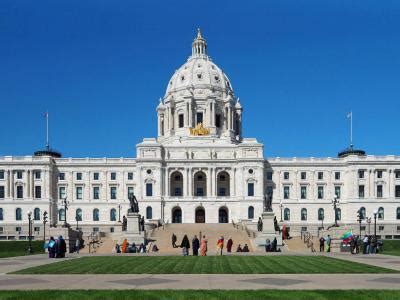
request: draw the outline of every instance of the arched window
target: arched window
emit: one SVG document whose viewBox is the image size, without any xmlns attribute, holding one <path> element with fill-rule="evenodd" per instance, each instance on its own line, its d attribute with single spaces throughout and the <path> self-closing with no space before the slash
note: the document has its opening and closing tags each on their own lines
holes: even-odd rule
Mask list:
<svg viewBox="0 0 400 300">
<path fill-rule="evenodd" d="M 248 209 L 248 219 L 254 219 L 254 208 L 253 206 L 249 206 Z"/>
<path fill-rule="evenodd" d="M 318 220 L 320 221 L 324 220 L 324 210 L 323 208 L 319 208 L 318 211 Z"/>
<path fill-rule="evenodd" d="M 93 221 L 99 221 L 99 209 L 95 208 L 93 211 Z"/>
<path fill-rule="evenodd" d="M 76 213 L 75 220 L 78 221 L 82 221 L 82 211 L 79 207 L 77 210 L 76 208 Z"/>
<path fill-rule="evenodd" d="M 290 210 L 289 208 L 285 208 L 284 211 L 284 221 L 290 221 Z"/>
<path fill-rule="evenodd" d="M 3 208 L 0 208 L 0 221 L 3 221 L 4 218 L 3 213 Z"/>
<path fill-rule="evenodd" d="M 378 219 L 383 220 L 384 218 L 384 209 L 385 208 L 381 207 L 378 209 Z"/>
<path fill-rule="evenodd" d="M 341 210 L 342 209 L 338 208 L 336 210 L 336 218 L 339 222 L 341 219 Z"/>
<path fill-rule="evenodd" d="M 17 221 L 21 221 L 22 219 L 22 210 L 21 208 L 17 208 L 16 211 L 16 219 Z"/>
<path fill-rule="evenodd" d="M 65 211 L 64 209 L 60 209 L 58 212 L 59 221 L 65 221 Z"/>
<path fill-rule="evenodd" d="M 396 211 L 396 219 L 400 220 L 400 207 L 398 207 Z"/>
<path fill-rule="evenodd" d="M 40 210 L 39 208 L 35 208 L 34 211 L 34 219 L 35 221 L 39 221 L 40 219 Z"/>
<path fill-rule="evenodd" d="M 146 219 L 150 219 L 154 218 L 152 216 L 152 208 L 153 207 L 150 206 L 146 207 Z"/>
<path fill-rule="evenodd" d="M 306 221 L 307 219 L 307 209 L 303 208 L 302 210 L 301 208 L 301 219 L 302 221 Z"/>
<path fill-rule="evenodd" d="M 366 211 L 365 207 L 361 207 L 359 211 L 360 216 L 361 220 L 365 220 L 366 216 Z"/>
<path fill-rule="evenodd" d="M 114 208 L 110 210 L 110 221 L 116 221 L 116 208 L 115 210 Z"/>
</svg>

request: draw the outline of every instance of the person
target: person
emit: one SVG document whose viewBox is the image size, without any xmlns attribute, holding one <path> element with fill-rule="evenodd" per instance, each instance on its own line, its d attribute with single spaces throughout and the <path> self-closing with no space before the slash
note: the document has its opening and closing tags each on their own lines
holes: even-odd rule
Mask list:
<svg viewBox="0 0 400 300">
<path fill-rule="evenodd" d="M 331 252 L 331 238 L 329 234 L 326 240 L 327 244 L 327 252 Z"/>
<path fill-rule="evenodd" d="M 222 236 L 218 239 L 217 244 L 217 255 L 220 254 L 218 255 L 222 255 L 223 251 L 224 243 L 224 237 Z"/>
<path fill-rule="evenodd" d="M 233 247 L 233 242 L 232 238 L 229 238 L 228 242 L 227 243 L 227 252 L 231 253 L 232 245 Z"/>
<path fill-rule="evenodd" d="M 54 238 L 55 237 L 50 237 L 49 243 L 48 244 L 48 248 L 49 258 L 55 258 L 56 254 L 56 242 Z"/>
<path fill-rule="evenodd" d="M 186 234 L 185 234 L 183 238 L 180 246 L 182 249 L 183 256 L 188 256 L 188 252 L 190 247 L 190 243 L 188 238 Z"/>
<path fill-rule="evenodd" d="M 358 254 L 359 254 L 360 242 L 360 237 L 358 234 L 355 238 L 355 253 Z"/>
<path fill-rule="evenodd" d="M 351 254 L 355 254 L 355 240 L 353 237 L 350 241 L 350 250 Z"/>
<path fill-rule="evenodd" d="M 239 244 L 237 248 L 236 252 L 243 252 L 240 244 Z"/>
<path fill-rule="evenodd" d="M 198 251 L 200 247 L 200 242 L 196 235 L 195 235 L 192 241 L 192 246 L 193 256 L 198 256 Z"/>
<path fill-rule="evenodd" d="M 272 252 L 277 252 L 277 240 L 275 236 L 274 239 L 272 243 Z"/>
<path fill-rule="evenodd" d="M 207 241 L 205 237 L 205 235 L 203 235 L 203 237 L 201 241 L 201 246 L 200 248 L 201 256 L 206 256 L 207 254 Z"/>
<path fill-rule="evenodd" d="M 145 253 L 146 251 L 146 247 L 142 242 L 139 248 L 139 252 L 141 253 Z"/>
<path fill-rule="evenodd" d="M 245 244 L 243 248 L 243 251 L 241 252 L 249 252 L 249 249 L 247 244 Z"/>
<path fill-rule="evenodd" d="M 156 244 L 155 243 L 152 247 L 152 252 L 158 252 L 159 250 Z"/>
<path fill-rule="evenodd" d="M 176 236 L 173 232 L 172 237 L 172 244 L 173 248 L 177 248 L 176 241 L 177 241 L 177 237 Z"/>
<path fill-rule="evenodd" d="M 262 231 L 263 222 L 262 221 L 262 220 L 260 216 L 257 224 L 257 229 L 259 232 Z"/>
<path fill-rule="evenodd" d="M 127 219 L 125 215 L 123 216 L 122 227 L 122 231 L 127 231 Z"/>
<path fill-rule="evenodd" d="M 372 235 L 371 242 L 371 252 L 372 254 L 376 254 L 377 240 L 375 234 L 373 237 Z"/>
<path fill-rule="evenodd" d="M 368 254 L 369 251 L 368 246 L 368 242 L 369 240 L 367 235 L 366 234 L 363 240 L 363 244 L 364 248 L 363 250 L 363 254 Z"/>
<path fill-rule="evenodd" d="M 319 240 L 320 250 L 320 252 L 324 252 L 325 244 L 325 239 L 322 235 Z"/>
<path fill-rule="evenodd" d="M 63 258 L 65 257 L 66 249 L 66 243 L 62 236 L 60 235 L 59 237 L 56 245 L 57 245 L 56 251 L 57 251 L 56 257 L 59 258 Z"/>
<path fill-rule="evenodd" d="M 75 249 L 77 253 L 78 254 L 79 254 L 80 248 L 80 241 L 79 236 L 76 240 L 75 245 Z"/>
<path fill-rule="evenodd" d="M 121 248 L 119 244 L 117 243 L 116 242 L 115 249 L 116 254 L 117 253 L 121 253 Z"/>
<path fill-rule="evenodd" d="M 271 250 L 271 243 L 269 239 L 266 239 L 265 250 L 266 252 L 270 252 Z"/>
</svg>

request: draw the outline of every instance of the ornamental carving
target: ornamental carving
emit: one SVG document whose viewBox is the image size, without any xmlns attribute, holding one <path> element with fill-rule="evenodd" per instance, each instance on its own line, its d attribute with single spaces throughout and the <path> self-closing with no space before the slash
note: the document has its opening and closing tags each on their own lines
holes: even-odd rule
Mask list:
<svg viewBox="0 0 400 300">
<path fill-rule="evenodd" d="M 198 136 L 202 136 L 209 135 L 210 133 L 210 129 L 204 127 L 203 125 L 204 124 L 200 122 L 193 128 L 189 128 L 190 132 L 191 135 Z"/>
</svg>

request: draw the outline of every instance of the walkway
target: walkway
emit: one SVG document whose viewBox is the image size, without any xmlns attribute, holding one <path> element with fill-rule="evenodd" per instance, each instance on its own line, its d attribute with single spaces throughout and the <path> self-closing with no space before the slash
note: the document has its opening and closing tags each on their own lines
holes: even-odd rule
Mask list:
<svg viewBox="0 0 400 300">
<path fill-rule="evenodd" d="M 79 289 L 234 289 L 238 290 L 245 289 L 364 289 L 398 289 L 400 285 L 400 274 L 328 274 L 276 274 L 202 274 L 198 275 L 190 274 L 153 275 L 143 274 L 77 275 L 22 275 L 4 274 L 7 272 L 11 272 L 33 266 L 43 265 L 60 261 L 60 260 L 49 260 L 46 255 L 36 255 L 14 258 L 0 259 L 0 290 L 21 290 L 62 289 L 66 290 Z M 358 255 L 328 254 L 336 258 L 355 261 L 378 266 L 400 270 L 400 257 L 379 255 L 370 255 L 364 256 Z"/>
</svg>

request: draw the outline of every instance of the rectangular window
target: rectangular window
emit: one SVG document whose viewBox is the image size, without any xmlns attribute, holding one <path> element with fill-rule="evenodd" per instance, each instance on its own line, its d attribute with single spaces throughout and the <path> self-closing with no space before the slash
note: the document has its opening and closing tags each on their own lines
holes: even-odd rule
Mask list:
<svg viewBox="0 0 400 300">
<path fill-rule="evenodd" d="M 76 187 L 76 199 L 78 200 L 82 200 L 83 198 L 83 188 L 81 187 Z"/>
<path fill-rule="evenodd" d="M 184 114 L 179 114 L 178 117 L 178 126 L 179 128 L 183 128 L 184 126 Z"/>
<path fill-rule="evenodd" d="M 128 180 L 133 180 L 133 172 L 129 172 L 128 175 Z"/>
<path fill-rule="evenodd" d="M 365 196 L 365 189 L 364 185 L 359 185 L 358 190 L 359 199 L 360 198 L 364 198 Z"/>
<path fill-rule="evenodd" d="M 0 170 L 0 180 L 4 179 L 5 174 L 4 176 L 4 170 Z"/>
<path fill-rule="evenodd" d="M 285 180 L 289 180 L 289 172 L 284 172 L 284 178 Z"/>
<path fill-rule="evenodd" d="M 93 188 L 93 199 L 97 200 L 100 199 L 100 188 L 96 186 L 94 187 Z"/>
<path fill-rule="evenodd" d="M 301 180 L 305 180 L 306 178 L 306 172 L 301 172 Z"/>
<path fill-rule="evenodd" d="M 65 199 L 66 197 L 66 187 L 62 187 L 64 186 L 60 187 L 59 188 L 59 199 Z"/>
<path fill-rule="evenodd" d="M 59 173 L 59 177 L 58 175 L 59 180 L 65 180 L 65 173 Z"/>
<path fill-rule="evenodd" d="M 17 198 L 21 199 L 22 197 L 23 199 L 23 186 L 17 186 Z"/>
<path fill-rule="evenodd" d="M 23 177 L 23 172 L 21 171 L 17 171 L 17 179 L 22 179 Z"/>
<path fill-rule="evenodd" d="M 16 232 L 21 232 L 22 230 L 23 229 L 19 226 L 15 228 Z"/>
<path fill-rule="evenodd" d="M 182 189 L 180 187 L 176 187 L 174 191 L 174 195 L 179 197 L 182 196 Z"/>
<path fill-rule="evenodd" d="M 382 178 L 383 174 L 383 171 L 382 170 L 378 170 L 377 173 L 377 178 Z"/>
<path fill-rule="evenodd" d="M 5 197 L 5 190 L 4 186 L 0 186 L 0 199 L 6 198 Z"/>
<path fill-rule="evenodd" d="M 152 183 L 146 183 L 146 196 L 150 197 L 153 196 L 153 187 Z"/>
<path fill-rule="evenodd" d="M 338 199 L 342 198 L 341 197 L 341 187 L 339 186 L 335 186 L 335 194 Z"/>
<path fill-rule="evenodd" d="M 97 180 L 95 181 L 99 180 L 99 174 L 100 173 L 97 172 L 93 173 L 93 180 Z"/>
<path fill-rule="evenodd" d="M 36 232 L 40 232 L 40 227 L 34 227 L 34 231 Z"/>
<path fill-rule="evenodd" d="M 114 200 L 117 199 L 117 188 L 115 187 L 110 187 L 110 198 Z"/>
<path fill-rule="evenodd" d="M 284 193 L 283 198 L 285 199 L 289 199 L 290 197 L 290 187 L 288 186 L 284 186 Z"/>
<path fill-rule="evenodd" d="M 340 180 L 340 172 L 335 172 L 335 180 Z"/>
<path fill-rule="evenodd" d="M 35 197 L 36 199 L 40 199 L 41 197 L 41 186 L 35 186 Z"/>
<path fill-rule="evenodd" d="M 400 198 L 400 185 L 396 185 L 395 188 L 395 196 L 396 198 Z"/>
<path fill-rule="evenodd" d="M 76 173 L 76 180 L 82 180 L 82 174 L 83 173 L 80 172 Z"/>
<path fill-rule="evenodd" d="M 128 199 L 132 196 L 134 195 L 134 188 L 132 187 L 128 187 Z"/>
<path fill-rule="evenodd" d="M 254 196 L 254 183 L 248 183 L 248 196 Z"/>
<path fill-rule="evenodd" d="M 384 229 L 384 226 L 380 225 L 379 227 L 378 225 L 378 230 L 381 231 L 385 230 Z"/>
<path fill-rule="evenodd" d="M 324 197 L 324 187 L 322 186 L 318 186 L 318 199 L 323 199 Z"/>
<path fill-rule="evenodd" d="M 111 172 L 110 176 L 110 180 L 116 180 L 116 172 Z"/>
<path fill-rule="evenodd" d="M 267 180 L 272 180 L 272 177 L 273 173 L 269 171 L 266 173 L 266 176 Z"/>
<path fill-rule="evenodd" d="M 197 114 L 196 112 L 196 124 L 203 123 L 203 114 L 202 112 L 198 112 Z"/>
<path fill-rule="evenodd" d="M 221 128 L 221 116 L 220 114 L 216 114 L 216 120 L 215 118 L 216 122 L 215 126 L 218 128 Z"/>
<path fill-rule="evenodd" d="M 377 198 L 382 198 L 383 196 L 383 186 L 381 185 L 377 185 Z"/>
<path fill-rule="evenodd" d="M 363 179 L 364 177 L 364 170 L 359 170 L 358 173 L 358 178 Z"/>
<path fill-rule="evenodd" d="M 395 177 L 396 179 L 400 179 L 400 171 L 398 170 L 396 170 L 395 173 Z"/>
<path fill-rule="evenodd" d="M 307 197 L 307 187 L 305 186 L 301 186 L 301 199 L 306 199 Z"/>
<path fill-rule="evenodd" d="M 323 172 L 318 172 L 318 180 L 323 180 Z"/>
<path fill-rule="evenodd" d="M 41 171 L 36 171 L 34 172 L 35 176 L 35 179 L 41 179 Z"/>
<path fill-rule="evenodd" d="M 204 191 L 202 187 L 197 187 L 196 192 L 196 196 L 200 196 L 200 197 L 204 196 Z"/>
</svg>

